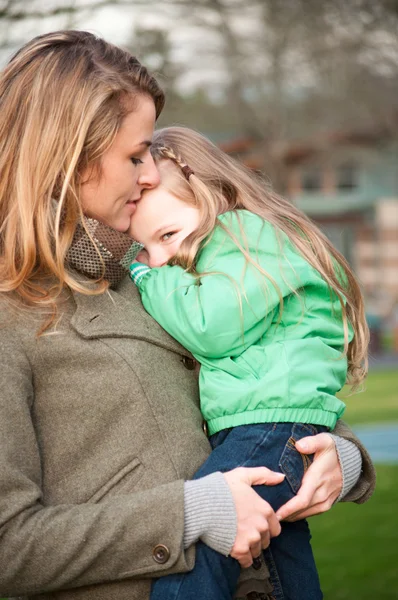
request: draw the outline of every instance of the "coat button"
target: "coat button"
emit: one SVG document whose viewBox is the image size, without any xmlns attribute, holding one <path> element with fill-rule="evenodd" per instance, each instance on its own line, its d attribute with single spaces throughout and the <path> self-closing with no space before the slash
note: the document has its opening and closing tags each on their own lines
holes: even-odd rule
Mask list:
<svg viewBox="0 0 398 600">
<path fill-rule="evenodd" d="M 154 547 L 152 552 L 153 558 L 157 563 L 162 564 L 166 563 L 170 557 L 170 552 L 166 545 L 159 544 Z"/>
<path fill-rule="evenodd" d="M 190 370 L 194 370 L 196 366 L 196 361 L 192 358 L 184 356 L 183 356 L 181 360 L 186 369 Z"/>
</svg>

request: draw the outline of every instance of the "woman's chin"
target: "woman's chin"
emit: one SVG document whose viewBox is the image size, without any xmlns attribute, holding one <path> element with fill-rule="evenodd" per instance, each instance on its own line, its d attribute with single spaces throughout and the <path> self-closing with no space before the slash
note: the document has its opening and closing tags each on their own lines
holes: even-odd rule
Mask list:
<svg viewBox="0 0 398 600">
<path fill-rule="evenodd" d="M 126 234 L 131 236 L 130 231 L 131 221 L 130 217 L 126 218 L 121 219 L 114 223 L 110 223 L 109 225 L 118 232 Z"/>
</svg>

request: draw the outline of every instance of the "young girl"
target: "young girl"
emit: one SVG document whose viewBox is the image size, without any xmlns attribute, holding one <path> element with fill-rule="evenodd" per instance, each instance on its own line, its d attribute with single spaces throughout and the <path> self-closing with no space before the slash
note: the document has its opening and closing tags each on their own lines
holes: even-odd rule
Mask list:
<svg viewBox="0 0 398 600">
<path fill-rule="evenodd" d="M 201 365 L 199 378 L 201 406 L 213 451 L 196 476 L 240 466 L 265 466 L 285 473 L 285 481 L 274 487 L 257 487 L 257 491 L 276 510 L 297 492 L 310 460 L 295 449 L 295 442 L 304 436 L 332 430 L 344 410 L 344 405 L 335 395 L 347 381 L 358 385 L 365 376 L 368 335 L 360 289 L 346 261 L 309 219 L 288 202 L 271 191 L 255 176 L 197 133 L 183 128 L 169 128 L 155 133 L 153 151 L 161 176 L 161 186 L 144 193 L 133 216 L 130 234 L 146 247 L 129 271 L 140 292 L 145 309 L 167 331 L 191 352 Z M 273 538 L 265 555 L 271 574 L 275 598 L 317 600 L 322 596 L 310 544 L 310 533 L 305 519 L 292 523 L 284 523 L 279 537 Z M 232 598 L 239 573 L 238 563 L 198 543 L 195 567 L 192 573 L 161 578 L 153 585 L 151 599 Z M 261 551 L 260 539 L 252 548 L 253 557 Z"/>
</svg>

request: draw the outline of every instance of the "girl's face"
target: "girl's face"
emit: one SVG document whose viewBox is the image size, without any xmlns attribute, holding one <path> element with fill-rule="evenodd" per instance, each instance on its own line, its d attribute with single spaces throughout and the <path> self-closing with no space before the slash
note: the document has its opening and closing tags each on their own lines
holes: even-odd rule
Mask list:
<svg viewBox="0 0 398 600">
<path fill-rule="evenodd" d="M 163 266 L 176 254 L 184 239 L 198 227 L 200 220 L 199 209 L 183 201 L 161 185 L 155 189 L 145 191 L 137 205 L 131 224 L 129 232 L 132 237 L 146 246 L 142 254 L 138 256 L 138 260 L 144 260 L 151 268 Z"/>
<path fill-rule="evenodd" d="M 125 117 L 119 130 L 111 146 L 104 155 L 101 162 L 101 176 L 93 176 L 90 167 L 83 175 L 83 180 L 81 198 L 83 210 L 86 215 L 97 219 L 120 232 L 128 232 L 132 216 L 144 190 L 155 188 L 160 183 L 160 175 L 149 150 L 154 128 L 156 116 L 154 103 L 152 99 L 142 96 L 136 109 Z"/>
</svg>

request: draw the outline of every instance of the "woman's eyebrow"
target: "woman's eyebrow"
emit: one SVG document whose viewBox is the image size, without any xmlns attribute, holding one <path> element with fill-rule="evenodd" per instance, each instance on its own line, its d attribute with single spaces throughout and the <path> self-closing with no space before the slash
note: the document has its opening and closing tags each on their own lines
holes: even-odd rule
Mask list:
<svg viewBox="0 0 398 600">
<path fill-rule="evenodd" d="M 140 150 L 142 148 L 140 147 L 150 148 L 152 144 L 152 141 L 150 140 L 143 140 L 143 141 L 136 144 L 132 147 L 130 151 L 132 152 L 136 152 Z"/>
</svg>

